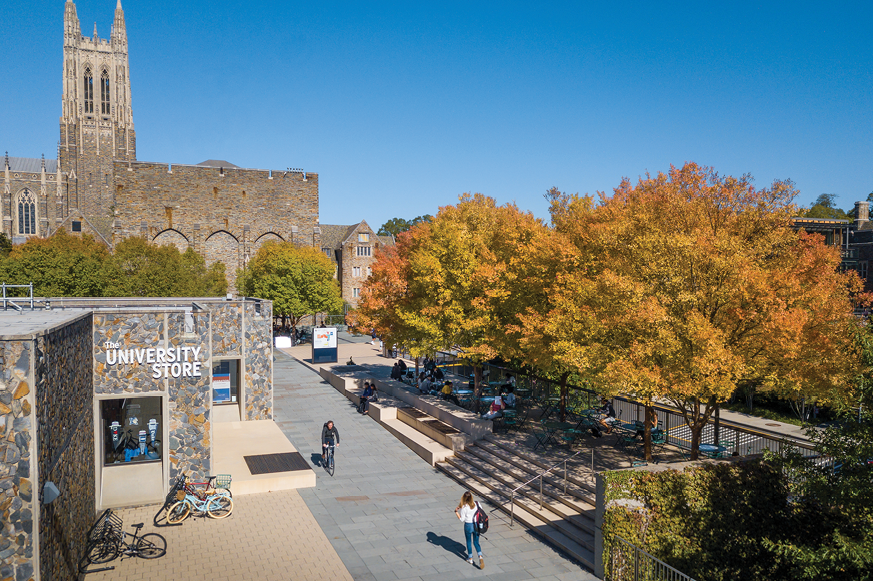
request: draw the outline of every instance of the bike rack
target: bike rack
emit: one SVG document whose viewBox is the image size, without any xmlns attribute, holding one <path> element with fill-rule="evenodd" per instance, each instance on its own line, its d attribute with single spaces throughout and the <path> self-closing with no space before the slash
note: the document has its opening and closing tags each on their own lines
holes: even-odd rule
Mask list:
<svg viewBox="0 0 873 581">
<path fill-rule="evenodd" d="M 107 540 L 107 538 L 114 539 L 121 536 L 122 521 L 121 518 L 113 513 L 112 509 L 106 509 L 88 531 L 88 542 L 86 543 L 85 552 L 79 562 L 79 571 L 82 575 L 105 571 L 114 570 L 115 566 L 103 567 L 89 570 L 88 552 L 93 544 Z"/>
<path fill-rule="evenodd" d="M 159 518 L 171 505 L 177 501 L 176 497 L 176 493 L 184 488 L 186 480 L 186 474 L 182 473 L 177 479 L 174 485 L 171 487 L 169 492 L 165 499 L 165 502 L 155 514 L 153 521 L 154 526 L 159 527 L 173 527 L 180 526 L 184 523 L 177 523 L 173 524 L 169 523 L 159 523 Z"/>
</svg>

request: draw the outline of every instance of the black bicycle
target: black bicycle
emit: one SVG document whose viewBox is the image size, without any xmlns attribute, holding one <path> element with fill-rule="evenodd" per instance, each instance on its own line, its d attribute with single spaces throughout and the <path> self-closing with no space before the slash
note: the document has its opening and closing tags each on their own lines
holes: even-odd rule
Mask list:
<svg viewBox="0 0 873 581">
<path fill-rule="evenodd" d="M 121 530 L 121 519 L 110 512 L 105 518 L 106 525 L 98 535 L 92 537 L 87 549 L 86 558 L 88 564 L 102 564 L 107 563 L 117 558 L 136 557 L 147 559 L 159 558 L 166 554 L 167 541 L 164 537 L 156 533 L 149 533 L 140 536 L 140 531 L 144 524 L 140 523 L 132 525 L 135 530 L 133 534 Z"/>
<path fill-rule="evenodd" d="M 328 445 L 325 450 L 325 459 L 323 465 L 325 469 L 329 475 L 333 476 L 335 471 L 335 464 L 334 455 L 335 445 L 333 440 L 331 439 Z"/>
</svg>

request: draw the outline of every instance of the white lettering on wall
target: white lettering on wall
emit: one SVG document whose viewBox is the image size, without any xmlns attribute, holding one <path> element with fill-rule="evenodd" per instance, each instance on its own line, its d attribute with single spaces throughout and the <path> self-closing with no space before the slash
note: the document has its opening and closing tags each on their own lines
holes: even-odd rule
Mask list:
<svg viewBox="0 0 873 581">
<path fill-rule="evenodd" d="M 156 379 L 171 377 L 175 378 L 184 377 L 202 377 L 201 370 L 202 362 L 198 361 L 202 346 L 195 347 L 147 348 L 121 349 L 120 343 L 107 341 L 102 345 L 106 350 L 106 365 L 141 363 L 151 364 L 152 377 Z"/>
</svg>

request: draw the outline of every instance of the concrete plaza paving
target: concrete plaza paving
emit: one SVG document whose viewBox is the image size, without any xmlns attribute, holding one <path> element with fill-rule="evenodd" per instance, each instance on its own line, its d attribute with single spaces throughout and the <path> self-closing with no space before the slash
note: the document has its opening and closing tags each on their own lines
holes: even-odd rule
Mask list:
<svg viewBox="0 0 873 581">
<path fill-rule="evenodd" d="M 544 543 L 521 526 L 510 527 L 501 512 L 491 512 L 491 527 L 486 539 L 481 539 L 486 565 L 482 571 L 464 561 L 466 550 L 462 528 L 453 511 L 465 489 L 429 465 L 369 417 L 358 415 L 352 403 L 305 365 L 277 350 L 274 366 L 274 419 L 300 453 L 316 467 L 317 487 L 297 491 L 347 569 L 355 580 L 448 580 L 473 578 L 507 581 L 524 579 L 585 581 L 597 579 L 590 572 Z M 337 452 L 336 472 L 333 478 L 320 468 L 320 435 L 322 426 L 330 418 L 337 424 L 341 442 Z"/>
</svg>

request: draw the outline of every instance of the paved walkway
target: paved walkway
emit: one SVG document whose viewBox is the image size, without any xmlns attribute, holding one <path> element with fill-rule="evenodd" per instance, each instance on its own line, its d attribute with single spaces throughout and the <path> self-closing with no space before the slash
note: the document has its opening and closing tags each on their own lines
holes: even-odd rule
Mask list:
<svg viewBox="0 0 873 581">
<path fill-rule="evenodd" d="M 193 579 L 212 581 L 254 579 L 261 581 L 349 580 L 353 579 L 296 490 L 288 490 L 269 493 L 238 496 L 234 499 L 234 513 L 222 520 L 189 517 L 182 526 L 157 528 L 152 525 L 156 505 L 115 511 L 122 517 L 125 531 L 132 531 L 131 524 L 145 522 L 144 533 L 157 532 L 166 538 L 168 545 L 165 557 L 153 560 L 134 558 L 114 561 L 115 570 L 91 574 L 84 577 L 89 581 L 127 581 Z"/>
<path fill-rule="evenodd" d="M 306 366 L 277 350 L 274 366 L 274 408 L 276 421 L 301 454 L 316 466 L 318 482 L 316 488 L 300 489 L 300 495 L 355 580 L 392 580 L 397 579 L 446 581 L 469 578 L 509 581 L 523 579 L 588 581 L 597 579 L 591 573 L 550 547 L 519 525 L 511 528 L 501 512 L 492 512 L 490 532 L 482 542 L 486 568 L 482 571 L 464 561 L 465 548 L 462 528 L 453 511 L 464 491 L 462 487 L 430 466 L 373 420 L 356 413 L 353 404 Z M 341 444 L 337 451 L 336 473 L 332 478 L 317 466 L 320 461 L 320 430 L 328 419 L 334 420 L 340 433 Z"/>
</svg>

